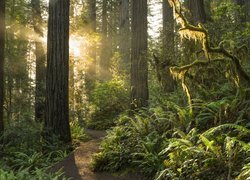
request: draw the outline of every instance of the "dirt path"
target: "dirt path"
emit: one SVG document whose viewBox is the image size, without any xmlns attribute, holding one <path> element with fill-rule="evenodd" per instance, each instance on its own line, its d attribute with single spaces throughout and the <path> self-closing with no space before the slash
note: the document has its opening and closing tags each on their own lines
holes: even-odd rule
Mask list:
<svg viewBox="0 0 250 180">
<path fill-rule="evenodd" d="M 134 175 L 128 175 L 121 177 L 113 176 L 112 174 L 106 173 L 100 173 L 92 172 L 90 168 L 91 162 L 91 158 L 92 154 L 99 151 L 99 145 L 101 141 L 101 138 L 105 136 L 107 134 L 103 131 L 87 130 L 86 131 L 93 139 L 87 142 L 82 142 L 78 148 L 71 154 L 65 159 L 57 164 L 52 168 L 52 172 L 55 172 L 62 168 L 65 173 L 66 177 L 71 178 L 75 180 L 128 180 L 138 180 L 141 179 Z"/>
</svg>

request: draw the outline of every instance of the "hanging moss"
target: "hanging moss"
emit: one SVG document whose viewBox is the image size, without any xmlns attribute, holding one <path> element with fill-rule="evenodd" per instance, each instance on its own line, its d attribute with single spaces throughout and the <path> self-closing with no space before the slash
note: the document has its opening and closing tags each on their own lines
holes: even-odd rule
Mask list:
<svg viewBox="0 0 250 180">
<path fill-rule="evenodd" d="M 209 37 L 208 31 L 204 27 L 201 23 L 196 26 L 191 25 L 188 21 L 183 14 L 180 0 L 168 0 L 173 9 L 175 16 L 176 21 L 182 26 L 179 30 L 179 33 L 182 39 L 194 40 L 197 43 L 201 43 L 203 51 L 207 59 L 205 61 L 197 60 L 190 64 L 180 67 L 175 67 L 169 68 L 173 76 L 181 81 L 183 89 L 187 96 L 191 108 L 191 96 L 187 86 L 185 82 L 185 77 L 188 71 L 196 66 L 208 67 L 207 65 L 214 62 L 219 61 L 231 64 L 231 75 L 235 85 L 238 89 L 241 87 L 248 87 L 250 83 L 250 76 L 245 72 L 240 63 L 240 61 L 237 57 L 237 54 L 232 53 L 224 47 L 225 41 L 219 43 L 218 47 L 214 47 L 210 46 Z M 237 48 L 234 49 L 242 49 L 244 46 Z M 211 57 L 215 57 L 212 60 Z"/>
</svg>

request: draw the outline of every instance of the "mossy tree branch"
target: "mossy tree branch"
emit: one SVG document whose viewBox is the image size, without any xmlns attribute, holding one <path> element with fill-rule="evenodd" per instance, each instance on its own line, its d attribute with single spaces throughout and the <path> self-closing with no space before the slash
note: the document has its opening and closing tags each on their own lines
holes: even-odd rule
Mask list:
<svg viewBox="0 0 250 180">
<path fill-rule="evenodd" d="M 187 65 L 185 65 L 181 67 L 179 67 L 175 66 L 170 68 L 172 73 L 177 73 L 186 72 L 192 68 L 196 66 L 204 66 L 208 65 L 212 62 L 216 62 L 221 61 L 219 62 L 223 61 L 227 61 L 227 59 L 221 58 L 217 58 L 219 59 L 215 59 L 208 61 L 200 60 L 196 60 L 193 62 Z"/>
<path fill-rule="evenodd" d="M 198 41 L 202 44 L 202 48 L 205 54 L 208 59 L 208 61 L 195 61 L 195 62 L 185 66 L 178 68 L 172 68 L 172 72 L 174 70 L 179 70 L 177 71 L 183 70 L 183 71 L 197 65 L 206 64 L 211 62 L 210 57 L 211 54 L 216 54 L 232 61 L 235 67 L 236 72 L 239 77 L 239 84 L 248 85 L 250 84 L 250 76 L 245 72 L 240 63 L 240 61 L 236 56 L 236 55 L 230 52 L 223 47 L 223 43 L 221 43 L 216 47 L 211 47 L 210 44 L 208 31 L 201 25 L 203 24 L 198 24 L 198 26 L 194 26 L 190 24 L 183 14 L 181 6 L 181 2 L 178 0 L 168 0 L 169 2 L 172 6 L 175 13 L 175 17 L 177 22 L 181 25 L 179 32 L 182 38 L 192 39 L 196 41 Z"/>
</svg>

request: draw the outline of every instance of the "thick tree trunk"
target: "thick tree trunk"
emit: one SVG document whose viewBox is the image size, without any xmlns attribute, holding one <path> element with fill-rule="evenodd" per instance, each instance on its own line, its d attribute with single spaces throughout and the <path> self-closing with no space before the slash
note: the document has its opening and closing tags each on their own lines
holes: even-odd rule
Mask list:
<svg viewBox="0 0 250 180">
<path fill-rule="evenodd" d="M 130 32 L 129 13 L 129 0 L 120 0 L 120 15 L 119 34 L 119 41 L 120 39 L 119 45 L 119 49 L 121 56 L 120 70 L 125 70 L 125 73 L 128 68 L 130 56 Z"/>
<path fill-rule="evenodd" d="M 68 85 L 69 71 L 69 4 L 69 0 L 50 0 L 49 5 L 48 37 L 47 46 L 47 63 L 46 96 L 46 111 L 45 130 L 47 134 L 46 138 L 51 138 L 53 134 L 57 135 L 62 140 L 67 143 L 71 141 L 70 129 L 69 124 L 69 89 Z"/>
<path fill-rule="evenodd" d="M 38 121 L 44 121 L 45 105 L 45 63 L 46 59 L 44 50 L 42 42 L 40 40 L 36 40 L 35 45 L 36 66 L 36 80 L 35 99 L 35 120 Z M 33 21 L 33 25 L 35 33 L 41 38 L 44 36 L 43 31 L 41 27 L 42 22 L 43 22 L 41 14 L 40 1 L 41 0 L 33 0 L 31 1 L 32 7 Z"/>
<path fill-rule="evenodd" d="M 3 122 L 4 115 L 3 117 L 4 109 L 4 58 L 5 40 L 5 0 L 0 0 L 0 136 L 4 129 L 4 120 Z"/>
<path fill-rule="evenodd" d="M 148 100 L 149 96 L 148 87 L 148 70 L 147 53 L 147 49 L 148 45 L 147 40 L 148 35 L 147 32 L 147 0 L 137 0 L 132 2 L 132 43 L 131 49 L 132 47 L 131 54 L 131 108 L 134 109 L 148 106 Z"/>
<path fill-rule="evenodd" d="M 165 92 L 173 92 L 175 88 L 175 82 L 171 75 L 169 67 L 173 65 L 175 44 L 174 43 L 174 21 L 173 10 L 168 1 L 164 0 L 163 1 L 163 49 L 163 60 L 159 65 L 158 63 L 158 68 L 160 71 L 161 79 L 161 83 L 163 88 Z"/>
</svg>

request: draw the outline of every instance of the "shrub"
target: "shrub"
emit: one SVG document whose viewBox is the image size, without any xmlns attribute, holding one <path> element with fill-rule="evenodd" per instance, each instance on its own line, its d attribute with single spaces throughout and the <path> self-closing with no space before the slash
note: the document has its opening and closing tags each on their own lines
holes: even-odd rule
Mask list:
<svg viewBox="0 0 250 180">
<path fill-rule="evenodd" d="M 114 119 L 117 118 L 120 113 L 124 111 L 128 108 L 129 102 L 128 90 L 123 82 L 124 81 L 115 80 L 97 84 L 95 89 L 93 93 L 92 92 L 91 105 L 91 114 L 88 122 L 87 123 L 88 127 L 96 129 L 106 129 L 114 125 Z"/>
</svg>

